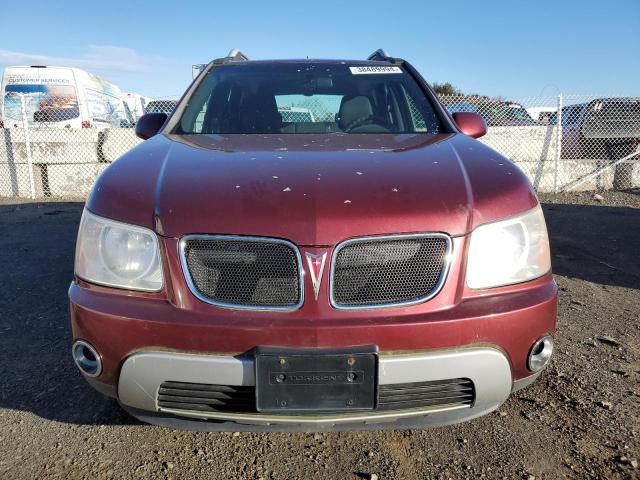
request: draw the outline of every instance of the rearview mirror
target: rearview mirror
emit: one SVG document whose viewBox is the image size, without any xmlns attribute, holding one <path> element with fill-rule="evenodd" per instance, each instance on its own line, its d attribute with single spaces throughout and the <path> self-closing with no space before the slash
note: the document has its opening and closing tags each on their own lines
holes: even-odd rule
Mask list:
<svg viewBox="0 0 640 480">
<path fill-rule="evenodd" d="M 470 112 L 457 112 L 452 115 L 454 120 L 462 133 L 463 133 L 474 138 L 478 138 L 484 136 L 487 132 L 487 126 L 485 120 L 479 114 Z"/>
<path fill-rule="evenodd" d="M 157 134 L 164 124 L 167 118 L 167 114 L 163 113 L 149 113 L 142 116 L 135 124 L 135 135 L 143 140 L 145 140 Z"/>
</svg>

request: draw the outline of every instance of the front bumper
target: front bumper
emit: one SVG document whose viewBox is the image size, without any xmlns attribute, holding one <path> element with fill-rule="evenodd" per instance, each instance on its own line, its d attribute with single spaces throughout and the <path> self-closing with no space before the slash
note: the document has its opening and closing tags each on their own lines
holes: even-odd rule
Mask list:
<svg viewBox="0 0 640 480">
<path fill-rule="evenodd" d="M 123 406 L 134 415 L 151 423 L 202 430 L 298 430 L 404 428 L 455 423 L 489 413 L 505 401 L 511 391 L 536 378 L 527 368 L 527 357 L 532 344 L 541 336 L 555 331 L 557 287 L 549 275 L 520 288 L 495 295 L 464 299 L 453 307 L 430 312 L 414 307 L 385 312 L 357 312 L 332 316 L 303 317 L 303 311 L 286 314 L 250 313 L 225 310 L 184 309 L 165 299 L 142 295 L 134 295 L 74 282 L 69 290 L 73 336 L 91 343 L 101 355 L 102 372 L 97 378 L 86 378 L 98 390 L 117 397 Z M 437 406 L 379 413 L 306 416 L 218 413 L 166 409 L 158 405 L 157 394 L 162 381 L 249 386 L 254 384 L 254 369 L 251 353 L 256 346 L 280 346 L 290 348 L 334 348 L 375 344 L 379 350 L 379 385 L 469 377 L 474 383 L 476 394 L 472 405 Z"/>
<path fill-rule="evenodd" d="M 259 430 L 266 427 L 284 430 L 361 429 L 438 425 L 460 422 L 485 414 L 495 409 L 508 398 L 513 386 L 510 364 L 505 354 L 495 348 L 485 346 L 435 352 L 379 355 L 378 385 L 389 385 L 463 378 L 473 381 L 475 393 L 472 405 L 451 404 L 387 411 L 354 412 L 337 414 L 297 415 L 281 415 L 254 413 L 205 412 L 186 409 L 164 408 L 158 404 L 158 393 L 162 382 L 174 380 L 186 383 L 237 386 L 255 386 L 253 359 L 248 356 L 238 357 L 214 355 L 202 355 L 162 352 L 140 352 L 129 357 L 122 366 L 117 391 L 119 402 L 134 415 L 152 423 L 175 426 L 179 416 L 193 421 L 182 422 L 182 427 L 204 430 L 238 429 Z"/>
</svg>

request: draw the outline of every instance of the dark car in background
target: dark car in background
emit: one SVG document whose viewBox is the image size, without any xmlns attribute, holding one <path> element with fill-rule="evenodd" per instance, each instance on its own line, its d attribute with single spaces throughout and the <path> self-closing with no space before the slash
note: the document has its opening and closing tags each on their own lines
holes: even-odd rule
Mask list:
<svg viewBox="0 0 640 480">
<path fill-rule="evenodd" d="M 621 191 L 632 187 L 633 169 L 638 162 L 640 141 L 640 97 L 611 97 L 609 98 L 598 98 L 588 102 L 564 106 L 561 111 L 562 136 L 561 159 L 597 160 L 600 168 L 605 168 L 609 164 L 616 163 L 612 187 Z M 554 113 L 549 119 L 550 125 L 558 125 L 558 113 Z"/>
<path fill-rule="evenodd" d="M 486 121 L 488 126 L 534 126 L 541 125 L 541 122 L 534 120 L 522 105 L 516 102 L 505 101 L 490 99 L 483 97 L 469 97 L 458 99 L 449 99 L 445 98 L 443 102 L 450 113 L 463 112 L 472 112 L 481 115 Z"/>
<path fill-rule="evenodd" d="M 613 157 L 631 154 L 640 141 L 640 98 L 634 97 L 615 97 L 613 98 L 600 98 L 584 103 L 569 105 L 562 108 L 562 158 L 576 158 L 609 159 Z M 549 124 L 557 125 L 558 114 L 554 113 L 549 119 Z"/>
</svg>

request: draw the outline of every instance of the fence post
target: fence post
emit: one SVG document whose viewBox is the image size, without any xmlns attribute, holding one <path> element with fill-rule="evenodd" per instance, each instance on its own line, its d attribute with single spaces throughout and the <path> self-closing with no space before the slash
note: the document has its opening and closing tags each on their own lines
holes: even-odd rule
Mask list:
<svg viewBox="0 0 640 480">
<path fill-rule="evenodd" d="M 554 193 L 558 193 L 558 171 L 559 167 L 562 148 L 562 119 L 563 97 L 562 93 L 559 93 L 557 97 L 557 133 L 556 150 L 554 170 Z"/>
<path fill-rule="evenodd" d="M 26 107 L 26 103 L 24 94 L 20 94 L 21 104 L 21 111 L 22 117 L 26 151 L 29 175 L 31 199 L 35 199 L 35 185 L 34 176 L 32 155 L 30 141 L 29 131 Z"/>
</svg>

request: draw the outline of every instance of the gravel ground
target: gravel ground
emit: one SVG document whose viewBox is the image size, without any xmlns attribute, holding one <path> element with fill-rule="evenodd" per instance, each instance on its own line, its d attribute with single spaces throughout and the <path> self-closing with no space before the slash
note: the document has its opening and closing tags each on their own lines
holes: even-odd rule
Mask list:
<svg viewBox="0 0 640 480">
<path fill-rule="evenodd" d="M 91 390 L 77 372 L 69 356 L 70 337 L 66 293 L 71 276 L 76 231 L 82 203 L 8 204 L 0 206 L 0 353 L 0 478 L 238 478 L 257 479 L 328 478 L 332 479 L 495 478 L 639 478 L 640 440 L 640 192 L 614 193 L 543 196 L 552 241 L 554 270 L 561 291 L 556 354 L 552 364 L 534 385 L 514 395 L 497 412 L 462 425 L 428 430 L 317 434 L 192 433 L 142 425 L 120 410 L 116 403 Z"/>
</svg>

